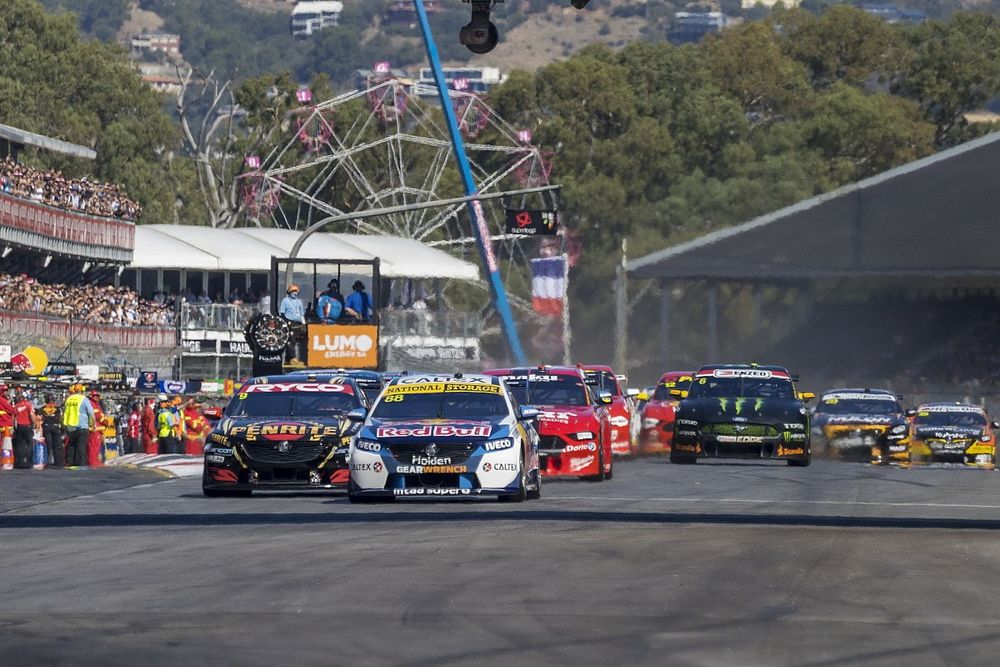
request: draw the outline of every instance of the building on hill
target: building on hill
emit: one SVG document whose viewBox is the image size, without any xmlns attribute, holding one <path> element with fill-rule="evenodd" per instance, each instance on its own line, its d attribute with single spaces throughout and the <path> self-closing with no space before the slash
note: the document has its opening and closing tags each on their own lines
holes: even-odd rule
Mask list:
<svg viewBox="0 0 1000 667">
<path fill-rule="evenodd" d="M 908 25 L 915 25 L 923 22 L 927 20 L 927 15 L 919 10 L 900 8 L 894 5 L 877 3 L 859 3 L 858 8 L 891 24 Z"/>
<path fill-rule="evenodd" d="M 714 12 L 677 12 L 667 35 L 669 41 L 674 44 L 697 43 L 707 35 L 717 33 L 733 23 L 733 19 L 722 12 L 712 11 Z"/>
<path fill-rule="evenodd" d="M 802 0 L 741 0 L 741 8 L 745 10 L 754 8 L 759 4 L 768 8 L 772 8 L 780 2 L 785 8 L 794 8 L 799 6 Z"/>
<path fill-rule="evenodd" d="M 133 58 L 140 58 L 144 56 L 161 53 L 173 58 L 180 58 L 181 39 L 179 35 L 170 33 L 145 33 L 132 36 L 130 43 Z"/>
<path fill-rule="evenodd" d="M 343 3 L 337 0 L 304 0 L 296 4 L 292 11 L 290 22 L 291 35 L 298 38 L 307 38 L 317 31 L 330 27 L 339 25 L 339 19 L 343 9 Z"/>
<path fill-rule="evenodd" d="M 384 23 L 391 24 L 395 23 L 411 25 L 418 21 L 414 5 L 411 0 L 396 0 L 390 6 L 384 14 Z M 425 0 L 425 9 L 428 14 L 434 14 L 442 12 L 443 8 L 438 0 Z"/>
<path fill-rule="evenodd" d="M 508 78 L 499 68 L 484 66 L 466 66 L 464 67 L 449 67 L 443 68 L 444 77 L 448 86 L 455 89 L 475 93 L 487 93 L 493 86 L 503 83 Z M 433 70 L 428 67 L 421 69 L 418 81 L 418 94 L 424 97 L 437 96 Z"/>
</svg>

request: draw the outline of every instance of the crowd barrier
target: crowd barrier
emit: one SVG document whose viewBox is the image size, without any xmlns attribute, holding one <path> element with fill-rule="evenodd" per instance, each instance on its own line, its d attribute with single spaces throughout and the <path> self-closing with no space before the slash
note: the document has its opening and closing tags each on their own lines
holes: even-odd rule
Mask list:
<svg viewBox="0 0 1000 667">
<path fill-rule="evenodd" d="M 21 313 L 9 311 L 0 311 L 0 328 L 4 333 L 25 336 L 35 336 L 48 339 L 59 338 L 81 343 L 96 343 L 130 349 L 173 348 L 178 346 L 176 329 L 165 327 L 116 326 L 88 323 L 82 320 L 74 320 L 48 316 L 35 313 Z"/>
<path fill-rule="evenodd" d="M 58 209 L 46 205 L 19 199 L 0 192 L 0 224 L 47 237 L 81 244 L 126 249 L 130 251 L 134 248 L 135 223 L 122 220 L 95 216 Z"/>
</svg>

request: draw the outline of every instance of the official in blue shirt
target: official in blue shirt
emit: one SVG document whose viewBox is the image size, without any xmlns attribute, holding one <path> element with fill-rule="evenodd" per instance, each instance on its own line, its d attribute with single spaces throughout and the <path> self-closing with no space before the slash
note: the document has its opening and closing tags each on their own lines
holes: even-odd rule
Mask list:
<svg viewBox="0 0 1000 667">
<path fill-rule="evenodd" d="M 371 301 L 369 296 L 365 291 L 365 286 L 362 281 L 356 280 L 352 286 L 354 291 L 346 298 L 346 308 L 355 312 L 359 321 L 369 321 L 371 314 Z"/>
<path fill-rule="evenodd" d="M 305 322 L 305 316 L 304 305 L 298 297 L 299 291 L 299 287 L 294 283 L 288 286 L 286 297 L 282 299 L 278 312 L 281 316 L 290 321 L 301 324 Z"/>
</svg>

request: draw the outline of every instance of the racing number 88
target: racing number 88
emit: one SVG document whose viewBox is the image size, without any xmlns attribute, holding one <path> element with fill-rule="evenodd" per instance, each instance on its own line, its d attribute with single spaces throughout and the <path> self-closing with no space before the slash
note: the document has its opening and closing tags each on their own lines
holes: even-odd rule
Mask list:
<svg viewBox="0 0 1000 667">
<path fill-rule="evenodd" d="M 403 401 L 404 397 L 403 395 L 391 395 L 385 397 L 384 402 L 399 402 Z"/>
</svg>

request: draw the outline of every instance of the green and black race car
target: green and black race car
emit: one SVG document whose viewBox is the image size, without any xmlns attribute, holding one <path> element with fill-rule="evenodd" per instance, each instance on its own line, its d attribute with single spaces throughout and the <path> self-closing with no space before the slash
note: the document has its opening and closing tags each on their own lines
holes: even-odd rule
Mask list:
<svg viewBox="0 0 1000 667">
<path fill-rule="evenodd" d="M 741 458 L 786 460 L 790 466 L 808 466 L 811 460 L 809 415 L 804 403 L 814 394 L 797 392 L 793 379 L 785 367 L 753 365 L 711 365 L 703 367 L 696 373 L 688 391 L 674 390 L 681 400 L 676 412 L 674 436 L 670 459 L 674 463 L 695 463 L 698 457 Z"/>
</svg>

